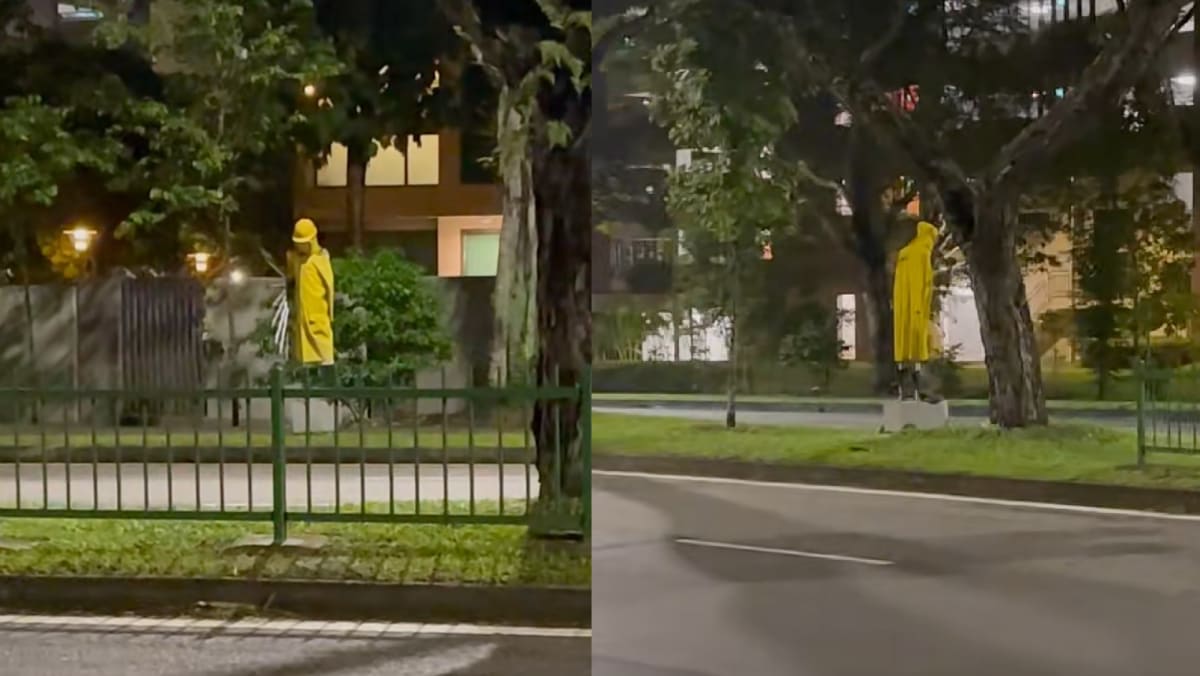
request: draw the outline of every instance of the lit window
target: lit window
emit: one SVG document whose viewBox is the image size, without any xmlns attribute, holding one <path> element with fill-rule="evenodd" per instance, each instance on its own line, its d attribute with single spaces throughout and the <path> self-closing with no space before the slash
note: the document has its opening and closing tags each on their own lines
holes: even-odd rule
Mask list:
<svg viewBox="0 0 1200 676">
<path fill-rule="evenodd" d="M 1192 105 L 1193 102 L 1197 79 L 1195 74 L 1187 73 L 1183 73 L 1171 78 L 1171 89 L 1174 102 L 1178 105 Z"/>
<path fill-rule="evenodd" d="M 80 21 L 98 21 L 102 19 L 103 15 L 99 10 L 89 7 L 66 3 L 57 3 L 57 12 L 60 19 L 67 22 Z"/>
<path fill-rule="evenodd" d="M 439 181 L 439 139 L 437 135 L 421 135 L 419 144 L 411 138 L 408 141 L 408 162 L 407 171 L 408 185 L 437 185 Z"/>
<path fill-rule="evenodd" d="M 404 153 L 393 144 L 385 148 L 376 143 L 376 152 L 368 164 L 365 177 L 365 185 L 374 187 L 395 186 L 403 186 L 407 184 L 406 160 Z"/>
<path fill-rule="evenodd" d="M 347 162 L 348 154 L 346 146 L 334 143 L 331 147 L 325 163 L 317 168 L 316 179 L 316 184 L 321 187 L 345 187 L 347 183 Z"/>
<path fill-rule="evenodd" d="M 377 144 L 376 151 L 367 166 L 364 179 L 367 187 L 390 187 L 427 185 L 437 185 L 439 181 L 439 140 L 437 134 L 420 136 L 420 144 L 410 138 L 405 146 L 406 152 L 393 144 L 385 148 Z M 316 185 L 320 187 L 346 187 L 347 181 L 348 150 L 344 145 L 336 143 L 331 146 L 327 160 L 316 172 Z"/>
</svg>

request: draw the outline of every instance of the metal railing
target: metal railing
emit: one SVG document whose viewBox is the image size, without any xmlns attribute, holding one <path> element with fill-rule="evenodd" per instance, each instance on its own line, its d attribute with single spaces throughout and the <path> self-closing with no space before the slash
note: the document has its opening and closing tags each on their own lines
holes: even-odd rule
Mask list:
<svg viewBox="0 0 1200 676">
<path fill-rule="evenodd" d="M 1137 421 L 1138 466 L 1143 466 L 1149 453 L 1186 454 L 1200 454 L 1200 370 L 1194 365 L 1175 368 L 1162 368 L 1139 363 L 1134 370 L 1138 382 Z"/>
<path fill-rule="evenodd" d="M 577 385 L 447 388 L 425 388 L 402 386 L 349 386 L 335 381 L 289 383 L 276 367 L 265 386 L 197 390 L 0 388 L 0 517 L 55 517 L 271 521 L 276 544 L 285 541 L 289 522 L 373 522 L 519 524 L 560 532 L 585 533 L 590 526 L 590 375 L 586 371 Z M 574 446 L 557 434 L 542 440 L 541 461 L 530 423 L 535 405 L 559 428 L 577 414 L 579 437 Z M 581 464 L 581 494 L 572 500 L 565 497 L 564 465 L 571 451 Z"/>
</svg>

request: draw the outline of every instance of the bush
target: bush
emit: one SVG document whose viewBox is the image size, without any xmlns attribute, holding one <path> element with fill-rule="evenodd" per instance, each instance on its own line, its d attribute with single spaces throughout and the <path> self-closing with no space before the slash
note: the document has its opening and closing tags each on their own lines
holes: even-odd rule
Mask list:
<svg viewBox="0 0 1200 676">
<path fill-rule="evenodd" d="M 422 269 L 391 250 L 383 249 L 366 256 L 356 253 L 333 260 L 336 292 L 333 327 L 338 379 L 343 384 L 377 384 L 410 382 L 417 371 L 441 363 L 451 356 L 451 344 L 442 324 L 442 316 L 438 298 L 424 278 Z M 273 317 L 268 315 L 258 324 L 260 354 L 279 357 L 272 340 L 274 334 Z M 292 377 L 300 377 L 305 367 L 289 364 Z"/>
</svg>

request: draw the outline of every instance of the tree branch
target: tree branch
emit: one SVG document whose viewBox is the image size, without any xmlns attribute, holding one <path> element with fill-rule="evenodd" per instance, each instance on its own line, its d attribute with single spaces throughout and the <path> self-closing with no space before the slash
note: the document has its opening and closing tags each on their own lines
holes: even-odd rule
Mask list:
<svg viewBox="0 0 1200 676">
<path fill-rule="evenodd" d="M 1130 11 L 1130 30 L 1123 39 L 1110 42 L 1086 69 L 1077 85 L 1045 115 L 1026 127 L 1002 148 L 984 176 L 985 186 L 998 191 L 1002 198 L 1018 189 L 1018 183 L 1060 150 L 1086 133 L 1096 110 L 1111 104 L 1123 91 L 1137 82 L 1152 65 L 1171 34 L 1183 8 L 1191 0 L 1140 0 Z"/>
<path fill-rule="evenodd" d="M 901 37 L 910 17 L 909 4 L 902 0 L 896 2 L 895 11 L 884 34 L 864 51 L 859 60 L 859 66 L 860 72 L 867 73 L 871 72 L 880 59 Z M 931 4 L 924 1 L 918 5 L 918 12 L 922 11 Z"/>
<path fill-rule="evenodd" d="M 635 14 L 627 11 L 615 18 L 610 25 L 605 25 L 602 29 L 598 27 L 593 39 L 593 68 L 603 61 L 608 52 L 618 39 L 629 35 L 638 31 L 646 24 L 651 22 L 657 18 L 657 8 L 651 4 L 643 13 Z"/>
<path fill-rule="evenodd" d="M 484 69 L 489 78 L 496 84 L 502 86 L 506 84 L 502 67 L 504 56 L 502 44 L 498 39 L 486 35 L 477 10 L 472 0 L 438 0 L 438 6 L 454 25 L 454 29 L 468 44 L 472 52 L 472 59 Z"/>
</svg>

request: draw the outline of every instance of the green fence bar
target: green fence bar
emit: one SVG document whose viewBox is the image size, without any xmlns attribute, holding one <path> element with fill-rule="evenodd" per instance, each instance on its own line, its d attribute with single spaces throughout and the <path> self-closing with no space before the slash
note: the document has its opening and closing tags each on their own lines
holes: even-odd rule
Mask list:
<svg viewBox="0 0 1200 676">
<path fill-rule="evenodd" d="M 270 376 L 271 394 L 270 401 L 271 423 L 271 444 L 273 472 L 273 505 L 272 512 L 273 534 L 273 543 L 278 546 L 283 544 L 287 538 L 287 494 L 286 490 L 287 478 L 286 450 L 284 430 L 284 407 L 282 370 L 277 367 L 271 370 Z M 248 448 L 248 456 L 253 454 Z"/>
<path fill-rule="evenodd" d="M 14 451 L 8 463 L 15 484 L 4 483 L 7 503 L 0 507 L 0 516 L 203 520 L 272 522 L 274 540 L 286 539 L 289 522 L 525 524 L 548 512 L 563 524 L 571 509 L 573 528 L 585 529 L 590 518 L 590 503 L 585 500 L 583 518 L 578 518 L 578 502 L 561 499 L 568 467 L 564 406 L 579 408 L 585 481 L 590 459 L 590 380 L 564 387 L 550 377 L 544 383 L 450 388 L 448 371 L 442 373 L 440 386 L 418 388 L 408 376 L 369 385 L 340 379 L 327 384 L 284 382 L 286 370 L 275 368 L 264 383 L 246 387 L 160 388 L 140 383 L 131 387 L 84 389 L 0 387 L 0 410 L 13 410 L 12 429 L 4 433 Z M 318 402 L 338 407 L 353 406 L 354 420 L 335 425 L 331 436 L 319 428 Z M 520 491 L 521 477 L 507 463 L 523 450 L 525 509 L 510 503 Z M 354 471 L 357 463 L 359 494 L 342 490 L 342 475 Z M 508 438 L 510 413 L 522 414 L 520 430 Z M 545 495 L 539 499 L 533 471 L 544 471 Z M 303 476 L 297 467 L 289 489 L 289 463 L 305 462 Z M 288 494 L 307 489 L 305 497 L 289 507 Z M 542 430 L 536 433 L 531 424 L 535 409 L 540 417 Z M 260 504 L 265 491 L 270 493 L 271 508 Z M 488 424 L 494 425 L 495 444 L 489 443 Z M 131 471 L 121 472 L 124 459 Z M 244 465 L 246 486 L 240 485 Z"/>
</svg>

